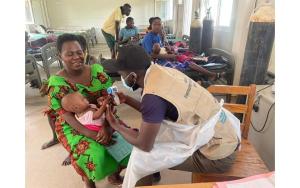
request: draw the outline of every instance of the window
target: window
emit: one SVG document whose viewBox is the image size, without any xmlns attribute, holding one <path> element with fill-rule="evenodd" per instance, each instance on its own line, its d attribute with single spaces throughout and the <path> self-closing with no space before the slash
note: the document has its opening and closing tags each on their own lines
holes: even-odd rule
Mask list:
<svg viewBox="0 0 300 188">
<path fill-rule="evenodd" d="M 219 26 L 230 26 L 232 12 L 233 0 L 224 0 L 220 2 L 220 11 L 219 22 Z"/>
<path fill-rule="evenodd" d="M 163 20 L 161 21 L 172 20 L 173 16 L 173 0 L 155 0 L 155 15 L 160 17 Z"/>
<path fill-rule="evenodd" d="M 214 21 L 214 26 L 229 27 L 230 27 L 231 23 L 232 10 L 233 4 L 233 0 L 202 0 L 201 17 L 203 20 L 206 15 L 206 11 L 210 6 L 211 8 L 211 19 L 215 20 Z"/>
<path fill-rule="evenodd" d="M 34 22 L 32 11 L 31 2 L 30 0 L 25 0 L 25 23 L 28 24 L 33 24 Z"/>
</svg>

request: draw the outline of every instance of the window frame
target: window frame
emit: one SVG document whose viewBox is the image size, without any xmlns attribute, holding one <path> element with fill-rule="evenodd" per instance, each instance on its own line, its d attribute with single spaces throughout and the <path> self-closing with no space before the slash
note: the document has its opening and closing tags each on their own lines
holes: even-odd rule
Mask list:
<svg viewBox="0 0 300 188">
<path fill-rule="evenodd" d="M 174 19 L 173 18 L 174 0 L 155 0 L 154 9 L 155 7 L 155 15 L 160 17 L 163 20 L 161 21 L 166 21 Z M 166 18 L 161 16 L 161 14 L 162 13 L 158 12 L 158 10 L 157 6 L 158 2 L 166 2 L 167 4 L 167 8 L 170 8 L 169 5 L 171 5 L 171 8 L 172 9 L 167 11 L 168 13 L 166 17 Z"/>
<path fill-rule="evenodd" d="M 217 13 L 216 18 L 212 18 L 214 21 L 214 28 L 217 30 L 228 30 L 226 29 L 230 30 L 230 28 L 232 25 L 232 16 L 234 15 L 233 13 L 233 9 L 235 1 L 236 0 L 232 0 L 232 5 L 231 3 L 232 8 L 231 9 L 231 13 L 230 20 L 228 25 L 220 25 L 220 18 L 222 2 L 224 3 L 227 0 L 216 0 L 218 1 L 217 5 L 218 4 L 216 8 L 217 9 Z M 205 18 L 206 14 L 205 0 L 203 2 L 202 0 L 201 12 L 202 12 L 201 16 L 201 20 L 203 20 Z"/>
</svg>

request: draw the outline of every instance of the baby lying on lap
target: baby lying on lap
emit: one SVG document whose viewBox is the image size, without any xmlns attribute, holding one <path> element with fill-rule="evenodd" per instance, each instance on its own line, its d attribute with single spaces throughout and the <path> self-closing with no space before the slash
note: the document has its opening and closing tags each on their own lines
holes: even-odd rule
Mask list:
<svg viewBox="0 0 300 188">
<path fill-rule="evenodd" d="M 94 104 L 90 104 L 88 100 L 84 96 L 78 92 L 67 94 L 67 95 L 63 97 L 61 102 L 62 106 L 66 111 L 71 112 L 75 114 L 75 118 L 89 130 L 98 132 L 97 138 L 101 138 L 102 130 L 103 126 L 108 125 L 108 123 L 105 119 L 105 115 L 106 109 L 108 104 L 112 104 L 109 106 L 114 106 L 115 104 L 113 97 L 109 95 L 98 98 L 97 102 L 100 106 L 99 108 Z M 110 144 L 114 144 L 109 146 L 105 146 L 107 150 L 112 156 L 116 160 L 119 162 L 129 155 L 132 149 L 132 146 L 124 140 L 122 136 L 118 133 L 114 132 L 113 136 L 117 142 L 112 140 Z M 109 176 L 108 181 L 112 184 L 117 185 L 121 184 L 123 180 L 120 174 L 121 170 L 126 167 L 120 166 L 119 165 L 119 169 L 113 175 Z"/>
<path fill-rule="evenodd" d="M 62 107 L 67 111 L 74 113 L 77 120 L 82 124 L 88 129 L 90 130 L 99 132 L 104 124 L 105 124 L 105 115 L 106 105 L 110 103 L 111 98 L 109 96 L 105 98 L 103 96 L 102 99 L 102 105 L 98 99 L 100 105 L 99 109 L 95 104 L 90 104 L 88 100 L 82 95 L 78 92 L 74 92 L 63 97 L 62 102 Z"/>
</svg>

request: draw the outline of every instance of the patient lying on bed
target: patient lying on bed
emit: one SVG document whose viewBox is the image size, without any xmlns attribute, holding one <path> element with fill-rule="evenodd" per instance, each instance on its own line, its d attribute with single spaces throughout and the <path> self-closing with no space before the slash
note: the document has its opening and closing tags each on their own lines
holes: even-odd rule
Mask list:
<svg viewBox="0 0 300 188">
<path fill-rule="evenodd" d="M 175 53 L 172 49 L 168 48 L 161 48 L 159 43 L 155 43 L 153 46 L 152 51 L 153 55 L 152 55 L 154 62 L 163 66 L 168 67 L 174 68 L 180 71 L 193 70 L 208 77 L 209 80 L 216 80 L 220 78 L 222 78 L 220 77 L 226 73 L 216 73 L 209 71 L 192 61 L 191 56 L 189 56 L 182 54 L 175 54 Z M 203 61 L 207 60 L 206 56 L 205 58 L 204 56 Z M 159 55 L 160 53 L 160 58 L 155 58 Z M 165 57 L 166 58 L 161 58 L 161 57 Z"/>
</svg>

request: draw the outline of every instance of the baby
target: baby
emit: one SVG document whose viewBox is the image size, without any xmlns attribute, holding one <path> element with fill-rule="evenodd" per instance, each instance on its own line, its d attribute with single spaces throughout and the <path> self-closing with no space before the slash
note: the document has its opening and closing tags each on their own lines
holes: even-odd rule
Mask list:
<svg viewBox="0 0 300 188">
<path fill-rule="evenodd" d="M 174 52 L 170 49 L 162 47 L 162 48 L 160 47 L 159 43 L 155 43 L 153 46 L 152 50 L 153 54 L 157 55 L 160 54 L 174 54 Z M 176 55 L 176 61 L 181 62 L 179 63 L 184 63 L 185 61 L 190 60 L 190 58 L 184 55 Z"/>
<path fill-rule="evenodd" d="M 110 97 L 102 98 L 102 101 L 98 100 L 100 104 L 100 108 L 93 104 L 90 104 L 88 100 L 82 95 L 78 92 L 74 92 L 63 97 L 62 101 L 61 102 L 63 108 L 67 111 L 72 112 L 75 114 L 75 118 L 88 129 L 90 130 L 99 132 L 102 128 L 105 122 L 105 115 L 106 105 L 109 104 L 111 98 Z"/>
<path fill-rule="evenodd" d="M 165 48 L 161 48 L 159 44 L 160 43 L 155 43 L 153 46 L 152 50 L 154 54 L 167 54 L 167 52 Z"/>
<path fill-rule="evenodd" d="M 81 94 L 79 92 L 75 92 L 73 93 L 67 94 L 67 95 L 63 97 L 61 102 L 62 106 L 66 111 L 73 112 L 75 115 L 76 119 L 88 129 L 93 131 L 97 131 L 98 132 L 97 137 L 99 137 L 101 133 L 101 130 L 105 123 L 106 123 L 105 118 L 105 114 L 106 108 L 108 104 L 112 104 L 115 105 L 110 95 L 103 97 L 98 98 L 97 102 L 100 106 L 99 108 L 94 104 L 90 104 L 88 100 Z M 120 175 L 121 171 L 126 167 L 119 166 L 119 167 L 115 173 L 108 177 L 108 180 L 111 184 L 116 185 L 120 185 L 123 181 L 121 176 Z"/>
</svg>

